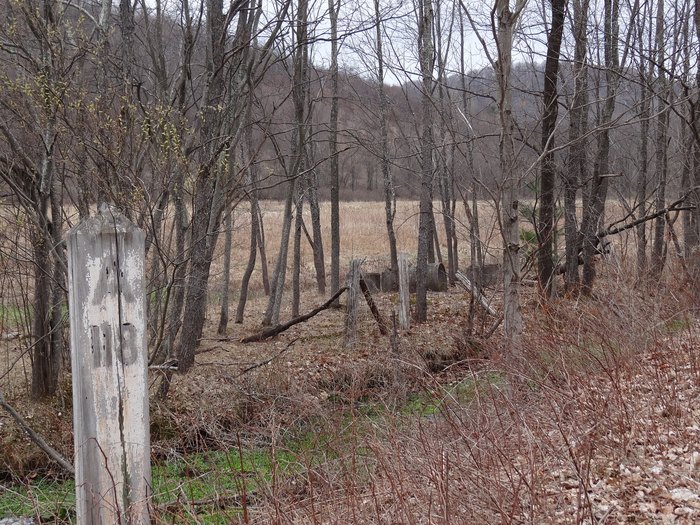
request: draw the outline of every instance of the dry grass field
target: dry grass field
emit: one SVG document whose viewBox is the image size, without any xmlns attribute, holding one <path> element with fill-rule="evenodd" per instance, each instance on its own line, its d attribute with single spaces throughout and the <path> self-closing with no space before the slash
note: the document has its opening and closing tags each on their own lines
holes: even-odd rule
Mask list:
<svg viewBox="0 0 700 525">
<path fill-rule="evenodd" d="M 473 334 L 466 331 L 470 295 L 458 288 L 429 295 L 429 321 L 390 337 L 382 336 L 366 306 L 361 309 L 359 342 L 353 347 L 344 346 L 344 307 L 328 310 L 264 343 L 241 344 L 240 338 L 257 331 L 266 302 L 258 270 L 251 281 L 251 297 L 243 325 L 230 324 L 226 337 L 216 335 L 222 274 L 220 251 L 212 273 L 209 317 L 192 372 L 175 376 L 168 399 L 151 401 L 155 523 L 479 524 L 524 523 L 697 523 L 700 519 L 700 371 L 696 285 L 685 277 L 671 249 L 664 278 L 649 282 L 637 280 L 633 267 L 634 237 L 617 237 L 614 256 L 598 261 L 599 281 L 593 298 L 558 298 L 542 306 L 533 287 L 523 287 L 526 330 L 522 348 L 509 348 L 501 338 L 498 319 L 478 310 Z M 71 485 L 3 412 L 0 416 L 0 519 L 10 515 L 34 516 L 36 523 L 72 523 Z M 67 377 L 57 398 L 41 403 L 28 401 L 28 341 L 22 337 L 0 341 L 0 392 L 52 445 L 69 458 L 72 450 L 70 385 Z M 341 209 L 343 268 L 357 256 L 376 269 L 386 266 L 384 213 L 382 203 L 345 203 Z M 234 303 L 248 251 L 248 214 L 242 206 L 235 213 L 232 285 Z M 417 203 L 399 201 L 396 222 L 399 250 L 415 254 Z M 499 238 L 492 205 L 480 203 L 482 234 L 491 262 L 498 259 Z M 263 203 L 268 257 L 272 266 L 277 248 L 281 203 Z M 314 289 L 312 252 L 304 242 L 302 312 L 324 301 Z M 397 305 L 396 293 L 381 293 L 376 296 L 380 311 L 388 318 Z M 467 228 L 460 209 L 460 260 L 468 262 Z M 499 310 L 499 285 L 485 291 Z M 324 230 L 327 268 L 330 264 L 328 229 Z M 5 313 L 3 333 L 8 333 L 10 314 Z M 154 388 L 159 380 L 158 371 L 151 371 Z"/>
</svg>

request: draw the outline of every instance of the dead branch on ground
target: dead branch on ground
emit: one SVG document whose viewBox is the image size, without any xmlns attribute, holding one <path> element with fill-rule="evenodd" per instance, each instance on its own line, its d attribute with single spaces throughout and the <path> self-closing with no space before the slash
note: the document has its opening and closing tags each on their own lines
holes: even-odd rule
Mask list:
<svg viewBox="0 0 700 525">
<path fill-rule="evenodd" d="M 58 463 L 64 470 L 72 475 L 76 474 L 75 473 L 73 466 L 66 458 L 53 448 L 39 435 L 35 432 L 21 416 L 5 399 L 0 392 L 0 407 L 7 411 L 17 424 L 30 438 L 34 443 L 52 459 Z"/>
<path fill-rule="evenodd" d="M 264 330 L 258 333 L 244 338 L 239 341 L 242 343 L 259 342 L 276 336 L 294 325 L 307 321 L 322 311 L 327 309 L 349 288 L 343 287 L 336 292 L 333 296 L 320 306 L 305 314 L 297 317 L 283 324 L 279 324 L 273 327 Z M 229 339 L 219 339 L 219 341 L 229 341 L 232 339 L 228 338 Z"/>
</svg>

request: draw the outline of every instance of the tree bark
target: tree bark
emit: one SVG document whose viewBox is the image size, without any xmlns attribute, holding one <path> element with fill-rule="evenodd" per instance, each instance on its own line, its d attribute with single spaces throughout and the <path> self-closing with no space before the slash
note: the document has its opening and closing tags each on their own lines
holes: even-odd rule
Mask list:
<svg viewBox="0 0 700 525">
<path fill-rule="evenodd" d="M 513 137 L 512 96 L 511 79 L 513 33 L 516 22 L 527 0 L 518 0 L 513 11 L 510 10 L 509 0 L 496 0 L 498 62 L 496 72 L 499 88 L 499 97 L 498 101 L 501 130 L 499 149 L 502 178 L 501 212 L 502 230 L 504 249 L 503 261 L 504 279 L 504 326 L 506 338 L 514 348 L 519 347 L 523 326 L 520 298 L 519 192 L 520 188 L 520 178 L 515 171 L 515 161 Z"/>
<path fill-rule="evenodd" d="M 222 283 L 221 306 L 217 332 L 220 336 L 226 333 L 229 317 L 229 299 L 230 279 L 231 257 L 233 230 L 233 210 L 229 210 L 224 222 L 225 235 L 224 250 L 224 262 L 222 278 Z"/>
<path fill-rule="evenodd" d="M 639 13 L 639 1 L 635 1 L 635 9 L 638 13 L 637 34 L 639 50 L 640 69 L 639 73 L 640 81 L 640 135 L 639 160 L 640 164 L 637 185 L 637 192 L 636 201 L 638 213 L 640 217 L 646 216 L 647 210 L 648 153 L 648 142 L 650 111 L 651 104 L 648 91 L 653 77 L 653 69 L 650 58 L 645 57 L 644 36 L 646 25 L 646 17 Z M 646 224 L 642 222 L 637 228 L 637 273 L 641 277 L 647 272 L 647 247 Z"/>
<path fill-rule="evenodd" d="M 250 42 L 248 37 L 253 31 L 251 26 L 255 18 L 246 1 L 230 8 L 238 8 L 239 22 L 236 32 L 233 58 L 228 56 L 226 48 L 228 25 L 234 13 L 223 13 L 223 0 L 206 0 L 208 58 L 206 66 L 206 85 L 202 119 L 199 135 L 202 145 L 200 163 L 194 187 L 191 233 L 189 250 L 190 264 L 181 336 L 177 348 L 178 370 L 183 373 L 188 371 L 194 363 L 195 350 L 199 344 L 206 316 L 209 275 L 222 212 L 227 202 L 231 189 L 228 183 L 231 176 L 223 160 L 228 152 L 229 167 L 234 167 L 233 158 L 237 142 L 241 135 L 243 110 L 248 97 L 244 96 L 245 81 L 243 71 L 252 66 L 245 61 Z M 225 67 L 228 60 L 233 60 L 237 71 L 227 79 L 230 84 L 226 86 Z"/>
<path fill-rule="evenodd" d="M 335 294 L 339 289 L 340 285 L 340 217 L 339 206 L 339 168 L 337 146 L 338 110 L 338 44 L 337 25 L 338 13 L 342 0 L 328 0 L 329 15 L 331 27 L 331 62 L 330 67 L 331 97 L 331 103 L 329 129 L 330 182 L 331 187 L 330 191 L 331 195 L 330 205 L 331 211 L 331 293 Z"/>
<path fill-rule="evenodd" d="M 317 290 L 319 294 L 325 295 L 326 291 L 325 257 L 324 252 L 321 223 L 320 208 L 318 197 L 318 176 L 315 168 L 308 176 L 308 190 L 307 195 L 309 202 L 309 207 L 312 226 L 313 246 L 312 244 L 313 252 L 314 265 L 316 276 Z"/>
<path fill-rule="evenodd" d="M 668 149 L 669 105 L 668 101 L 671 96 L 671 92 L 667 83 L 666 74 L 667 67 L 665 59 L 665 11 L 664 0 L 658 0 L 657 6 L 655 39 L 656 43 L 656 63 L 657 71 L 656 75 L 657 111 L 655 139 L 655 166 L 657 185 L 655 204 L 656 211 L 664 209 L 666 205 L 666 189 L 668 165 L 667 153 Z M 662 216 L 656 219 L 654 225 L 654 237 L 651 256 L 651 272 L 657 278 L 661 276 L 665 260 L 665 251 L 666 245 L 665 234 L 666 218 Z"/>
<path fill-rule="evenodd" d="M 580 283 L 578 264 L 579 254 L 581 245 L 576 210 L 576 200 L 579 187 L 588 180 L 587 141 L 586 136 L 588 129 L 588 77 L 587 54 L 587 25 L 589 10 L 589 0 L 573 0 L 573 27 L 575 45 L 573 69 L 574 75 L 574 92 L 570 114 L 569 143 L 569 168 L 563 172 L 566 253 L 565 290 L 569 295 L 578 295 Z"/>
<path fill-rule="evenodd" d="M 552 0 L 551 5 L 552 18 L 547 44 L 547 55 L 544 74 L 543 102 L 544 106 L 542 121 L 542 156 L 540 188 L 540 203 L 538 227 L 538 277 L 541 294 L 545 298 L 549 298 L 552 293 L 554 281 L 554 262 L 553 243 L 555 231 L 555 193 L 556 167 L 552 150 L 554 143 L 554 132 L 556 127 L 558 111 L 558 98 L 557 83 L 559 72 L 559 58 L 564 26 L 564 22 L 567 0 Z"/>
<path fill-rule="evenodd" d="M 250 279 L 255 268 L 258 245 L 259 229 L 258 198 L 257 177 L 254 166 L 249 162 L 246 172 L 247 180 L 247 184 L 249 188 L 250 216 L 251 221 L 250 234 L 250 245 L 248 261 L 242 279 L 239 295 L 239 299 L 236 312 L 235 323 L 239 324 L 243 322 L 244 313 L 247 300 Z M 250 132 L 247 135 L 247 147 L 250 148 Z"/>
<path fill-rule="evenodd" d="M 610 172 L 609 166 L 610 146 L 610 127 L 615 107 L 619 73 L 618 41 L 619 35 L 619 0 L 604 0 L 604 42 L 606 91 L 600 123 L 601 127 L 597 137 L 598 150 L 587 204 L 584 207 L 584 211 L 581 231 L 583 240 L 582 248 L 583 254 L 583 261 L 582 292 L 587 295 L 591 294 L 596 275 L 595 262 L 594 258 L 597 253 L 597 233 L 604 213 L 609 179 L 606 175 Z"/>
<path fill-rule="evenodd" d="M 286 273 L 289 240 L 292 224 L 292 208 L 295 195 L 296 181 L 303 169 L 303 159 L 306 140 L 306 115 L 308 88 L 309 47 L 308 32 L 308 0 L 300 0 L 299 2 L 295 32 L 296 44 L 294 55 L 294 68 L 292 82 L 292 96 L 295 113 L 295 131 L 292 140 L 292 164 L 288 172 L 289 182 L 289 190 L 285 205 L 284 218 L 280 248 L 276 268 L 272 280 L 270 297 L 263 321 L 263 326 L 278 325 Z"/>
<path fill-rule="evenodd" d="M 388 102 L 384 85 L 384 64 L 381 17 L 379 0 L 374 0 L 377 62 L 377 75 L 379 99 L 380 136 L 381 146 L 381 163 L 386 227 L 389 246 L 390 264 L 391 269 L 397 276 L 398 268 L 398 256 L 396 238 L 393 224 L 395 215 L 395 198 L 394 187 L 390 167 L 388 144 L 388 135 L 387 122 Z"/>
<path fill-rule="evenodd" d="M 419 7 L 419 54 L 422 83 L 421 107 L 422 127 L 420 153 L 421 169 L 418 240 L 416 271 L 416 304 L 415 317 L 417 322 L 425 322 L 427 318 L 427 268 L 432 244 L 431 240 L 433 236 L 432 205 L 431 197 L 432 193 L 433 165 L 433 115 L 432 104 L 434 53 L 432 36 L 433 30 L 433 11 L 432 0 L 421 0 Z"/>
<path fill-rule="evenodd" d="M 297 186 L 297 191 L 295 207 L 295 216 L 292 273 L 292 317 L 298 317 L 300 309 L 300 284 L 301 262 L 301 250 L 303 219 L 303 209 L 305 197 L 306 177 L 302 177 Z"/>
<path fill-rule="evenodd" d="M 270 293 L 267 308 L 262 323 L 263 326 L 270 326 L 278 324 L 286 272 L 289 242 L 292 223 L 293 214 L 292 210 L 295 190 L 295 179 L 293 178 L 288 181 L 288 192 L 283 215 L 283 221 L 280 245 L 277 261 L 270 284 Z"/>
</svg>

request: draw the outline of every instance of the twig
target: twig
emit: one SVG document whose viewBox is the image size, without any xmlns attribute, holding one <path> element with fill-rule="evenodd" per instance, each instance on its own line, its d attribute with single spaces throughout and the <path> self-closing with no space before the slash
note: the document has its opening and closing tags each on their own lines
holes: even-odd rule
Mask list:
<svg viewBox="0 0 700 525">
<path fill-rule="evenodd" d="M 266 365 L 270 363 L 279 357 L 287 351 L 299 338 L 295 338 L 295 339 L 289 342 L 285 348 L 284 348 L 272 357 L 264 361 L 256 363 L 244 369 L 231 379 L 235 379 L 251 371 Z"/>
<path fill-rule="evenodd" d="M 213 497 L 194 500 L 189 500 L 184 501 L 178 498 L 178 499 L 164 503 L 155 505 L 156 509 L 163 511 L 173 512 L 179 507 L 186 505 L 190 507 L 212 506 L 219 509 L 224 509 L 228 507 L 240 507 L 242 503 L 242 499 L 241 494 L 230 494 L 217 495 Z M 249 505 L 251 499 L 255 497 L 256 492 L 247 492 L 246 498 Z"/>
<path fill-rule="evenodd" d="M 46 442 L 42 437 L 32 430 L 26 421 L 16 412 L 12 406 L 8 404 L 0 392 L 0 406 L 8 412 L 18 425 L 30 438 L 34 443 L 46 453 L 49 457 L 55 461 L 66 471 L 72 475 L 76 474 L 75 473 L 73 466 L 68 460 Z"/>
</svg>

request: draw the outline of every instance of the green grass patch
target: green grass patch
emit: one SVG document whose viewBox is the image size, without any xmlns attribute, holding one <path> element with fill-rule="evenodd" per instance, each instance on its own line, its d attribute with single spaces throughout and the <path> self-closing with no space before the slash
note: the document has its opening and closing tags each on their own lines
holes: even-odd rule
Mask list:
<svg viewBox="0 0 700 525">
<path fill-rule="evenodd" d="M 50 481 L 42 480 L 30 485 L 19 485 L 7 487 L 0 484 L 0 519 L 7 517 L 34 517 L 38 516 L 49 519 L 70 521 L 75 515 L 75 486 L 73 480 L 57 481 Z"/>
<path fill-rule="evenodd" d="M 189 522 L 190 518 L 195 522 L 208 524 L 229 523 L 232 516 L 242 510 L 233 503 L 242 492 L 244 482 L 248 493 L 254 493 L 259 485 L 271 481 L 273 470 L 283 477 L 298 469 L 299 464 L 294 453 L 287 451 L 278 452 L 274 459 L 265 450 L 250 450 L 239 454 L 238 448 L 225 451 L 215 451 L 192 454 L 154 465 L 152 477 L 153 491 L 153 503 L 159 513 L 177 514 L 177 523 Z M 72 480 L 62 481 L 41 481 L 27 485 L 0 486 L 0 519 L 12 516 L 41 517 L 42 521 L 75 522 L 75 486 Z M 195 516 L 187 517 L 176 501 L 186 505 L 192 503 L 196 512 Z M 219 501 L 226 503 L 219 505 Z"/>
<path fill-rule="evenodd" d="M 690 327 L 690 323 L 688 319 L 684 318 L 674 318 L 669 320 L 665 322 L 665 327 L 668 332 L 672 334 L 676 334 L 688 330 Z"/>
<path fill-rule="evenodd" d="M 0 305 L 0 326 L 4 326 L 7 328 L 18 328 L 26 325 L 31 319 L 31 308 L 24 308 L 14 305 Z"/>
<path fill-rule="evenodd" d="M 505 380 L 501 374 L 496 372 L 492 372 L 475 378 L 467 378 L 446 387 L 438 391 L 416 393 L 410 396 L 408 402 L 402 407 L 401 412 L 406 415 L 426 417 L 434 415 L 440 411 L 446 404 L 455 403 L 462 405 L 470 403 L 478 393 L 494 386 L 504 384 Z"/>
</svg>

